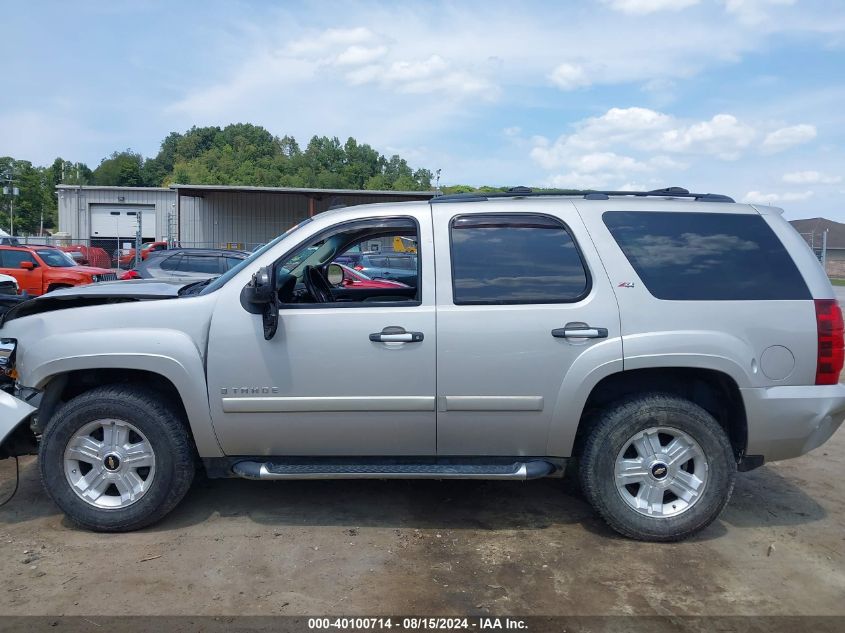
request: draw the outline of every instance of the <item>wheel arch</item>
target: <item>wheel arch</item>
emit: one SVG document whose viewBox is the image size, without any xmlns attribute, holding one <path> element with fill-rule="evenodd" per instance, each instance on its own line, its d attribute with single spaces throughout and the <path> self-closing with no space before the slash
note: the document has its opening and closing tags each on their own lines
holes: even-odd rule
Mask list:
<svg viewBox="0 0 845 633">
<path fill-rule="evenodd" d="M 605 407 L 630 395 L 656 392 L 673 395 L 692 401 L 710 413 L 719 423 L 726 432 L 738 463 L 744 457 L 747 444 L 748 430 L 745 406 L 737 383 L 732 376 L 722 371 L 697 367 L 662 367 L 627 370 L 607 375 L 595 384 L 586 399 L 568 454 L 574 457 L 578 457 L 586 439 L 596 422 L 596 413 Z"/>
<path fill-rule="evenodd" d="M 212 426 L 208 404 L 204 369 L 198 356 L 195 363 L 187 364 L 173 358 L 156 354 L 97 354 L 60 358 L 40 365 L 38 375 L 34 377 L 34 387 L 43 393 L 37 416 L 37 428 L 42 430 L 60 405 L 73 397 L 98 386 L 117 383 L 136 384 L 156 390 L 172 401 L 179 411 L 183 414 L 200 456 L 205 457 L 219 457 L 223 455 Z"/>
</svg>

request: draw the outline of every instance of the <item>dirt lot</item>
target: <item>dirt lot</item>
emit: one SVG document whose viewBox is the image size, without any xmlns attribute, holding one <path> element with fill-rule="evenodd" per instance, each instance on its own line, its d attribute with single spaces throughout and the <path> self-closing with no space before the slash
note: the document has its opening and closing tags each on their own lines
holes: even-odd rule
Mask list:
<svg viewBox="0 0 845 633">
<path fill-rule="evenodd" d="M 22 461 L 21 490 L 0 513 L 0 614 L 352 614 L 738 614 L 845 615 L 845 432 L 841 431 L 827 445 L 807 456 L 740 475 L 733 499 L 720 520 L 694 541 L 665 545 L 637 543 L 616 537 L 580 498 L 564 492 L 561 481 L 509 482 L 410 482 L 402 481 L 296 482 L 204 481 L 195 486 L 181 506 L 160 525 L 136 534 L 98 535 L 72 528 L 42 492 L 34 459 Z M 5 482 L 13 471 L 9 460 L 0 465 Z"/>
</svg>

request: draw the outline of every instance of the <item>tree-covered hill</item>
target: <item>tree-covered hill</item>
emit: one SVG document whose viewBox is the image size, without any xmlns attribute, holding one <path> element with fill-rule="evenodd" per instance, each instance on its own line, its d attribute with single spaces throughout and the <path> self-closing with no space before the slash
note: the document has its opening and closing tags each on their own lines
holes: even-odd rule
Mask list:
<svg viewBox="0 0 845 633">
<path fill-rule="evenodd" d="M 9 175 L 21 193 L 15 200 L 15 233 L 30 234 L 38 231 L 43 212 L 45 229 L 55 227 L 56 206 L 55 185 L 74 184 L 128 186 L 166 186 L 172 183 L 306 187 L 382 190 L 427 190 L 431 188 L 432 172 L 427 169 L 410 167 L 406 160 L 397 155 L 387 158 L 367 144 L 360 144 L 351 136 L 344 144 L 337 137 L 313 136 L 303 150 L 292 136 L 275 137 L 263 127 L 240 123 L 222 127 L 194 127 L 183 133 L 173 132 L 164 139 L 156 156 L 147 158 L 129 149 L 114 152 L 92 170 L 87 165 L 58 158 L 48 167 L 34 166 L 31 162 L 0 156 L 0 176 Z M 3 196 L 0 202 L 0 227 L 9 228 L 10 196 Z"/>
</svg>

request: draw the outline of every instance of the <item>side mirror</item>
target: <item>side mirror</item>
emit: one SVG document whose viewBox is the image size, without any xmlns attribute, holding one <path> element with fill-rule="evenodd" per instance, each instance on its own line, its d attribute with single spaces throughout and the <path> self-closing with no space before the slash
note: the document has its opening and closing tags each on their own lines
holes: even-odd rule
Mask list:
<svg viewBox="0 0 845 633">
<path fill-rule="evenodd" d="M 35 268 L 35 264 L 31 261 L 21 261 L 19 267 L 22 269 L 31 271 Z"/>
<path fill-rule="evenodd" d="M 248 313 L 262 315 L 264 335 L 265 340 L 271 340 L 277 331 L 279 311 L 273 272 L 271 268 L 264 267 L 254 274 L 250 282 L 242 289 L 240 299 L 242 306 Z"/>
<path fill-rule="evenodd" d="M 255 314 L 263 314 L 265 306 L 274 302 L 275 289 L 272 280 L 271 268 L 265 267 L 254 274 L 250 282 L 241 290 L 241 302 L 244 308 L 249 312 Z"/>
<path fill-rule="evenodd" d="M 344 278 L 344 272 L 342 268 L 339 264 L 333 263 L 328 266 L 327 272 L 327 280 L 331 286 L 338 286 L 343 282 Z"/>
</svg>

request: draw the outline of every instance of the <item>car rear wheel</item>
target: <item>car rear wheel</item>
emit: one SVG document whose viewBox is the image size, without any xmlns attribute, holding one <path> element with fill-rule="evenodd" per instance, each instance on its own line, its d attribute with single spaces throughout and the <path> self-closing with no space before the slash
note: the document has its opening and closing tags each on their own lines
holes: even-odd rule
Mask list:
<svg viewBox="0 0 845 633">
<path fill-rule="evenodd" d="M 98 531 L 127 531 L 142 528 L 160 519 L 175 507 L 189 489 L 194 473 L 194 454 L 189 435 L 180 416 L 155 393 L 121 385 L 100 387 L 75 397 L 60 408 L 48 424 L 42 438 L 39 455 L 42 478 L 47 492 L 68 517 L 83 527 Z"/>
<path fill-rule="evenodd" d="M 651 394 L 628 399 L 611 406 L 601 413 L 585 444 L 580 463 L 579 473 L 584 494 L 611 527 L 625 536 L 648 541 L 674 541 L 688 537 L 703 529 L 716 519 L 730 498 L 735 479 L 736 463 L 728 437 L 713 416 L 694 403 L 673 395 Z"/>
</svg>

